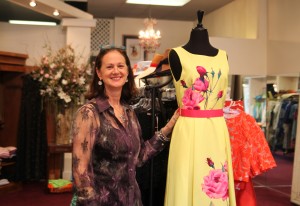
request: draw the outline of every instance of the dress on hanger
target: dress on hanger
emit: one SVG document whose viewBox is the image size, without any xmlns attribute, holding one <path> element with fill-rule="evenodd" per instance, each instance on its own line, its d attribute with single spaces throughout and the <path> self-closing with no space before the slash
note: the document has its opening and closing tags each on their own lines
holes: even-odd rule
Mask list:
<svg viewBox="0 0 300 206">
<path fill-rule="evenodd" d="M 239 114 L 231 118 L 226 118 L 226 121 L 228 128 L 230 136 L 232 151 L 232 158 L 234 174 L 234 179 L 237 180 L 247 182 L 249 181 L 249 179 L 261 174 L 277 166 L 273 157 L 268 144 L 265 138 L 265 136 L 262 130 L 254 118 L 245 112 L 241 110 Z"/>
<path fill-rule="evenodd" d="M 222 110 L 226 96 L 229 68 L 226 51 L 218 50 L 217 56 L 209 56 L 190 53 L 181 47 L 173 48 L 179 57 L 182 68 L 179 80 L 173 79 L 176 92 L 176 96 L 180 114 L 172 133 L 169 155 L 168 166 L 165 201 L 165 206 L 208 206 L 212 205 L 221 206 L 235 206 L 234 184 L 231 157 L 231 151 L 228 131 Z"/>
<path fill-rule="evenodd" d="M 231 101 L 229 105 L 226 100 L 227 106 L 225 103 L 224 114 L 230 137 L 232 156 L 232 162 L 234 174 L 235 185 L 236 205 L 239 206 L 257 206 L 255 191 L 253 187 L 252 178 L 276 166 L 276 164 L 271 152 L 263 131 L 257 123 L 255 118 L 244 112 L 244 108 L 239 107 L 237 103 L 242 101 Z"/>
</svg>

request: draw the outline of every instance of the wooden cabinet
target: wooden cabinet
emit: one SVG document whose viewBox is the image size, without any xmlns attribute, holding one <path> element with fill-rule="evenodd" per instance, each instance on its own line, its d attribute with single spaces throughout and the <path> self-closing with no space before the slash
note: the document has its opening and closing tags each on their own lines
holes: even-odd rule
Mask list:
<svg viewBox="0 0 300 206">
<path fill-rule="evenodd" d="M 62 178 L 63 167 L 64 163 L 64 153 L 71 153 L 72 151 L 72 144 L 62 145 L 61 145 L 52 144 L 48 145 L 48 150 L 47 154 L 48 158 L 48 178 L 51 179 L 58 179 Z"/>
<path fill-rule="evenodd" d="M 0 146 L 4 147 L 8 146 L 12 146 L 17 147 L 17 136 L 19 119 L 20 107 L 22 92 L 22 76 L 33 67 L 25 66 L 25 62 L 28 57 L 27 55 L 0 51 Z M 0 186 L 0 194 L 20 189 L 21 185 L 20 183 L 11 182 L 6 185 Z M 1 161 L 0 163 L 3 171 L 14 171 L 15 163 L 14 161 Z"/>
<path fill-rule="evenodd" d="M 0 146 L 4 147 L 7 146 L 17 146 L 17 137 L 19 118 L 21 97 L 22 93 L 22 76 L 33 67 L 25 66 L 25 62 L 28 57 L 27 55 L 0 51 L 0 120 L 1 124 L 0 131 Z"/>
</svg>

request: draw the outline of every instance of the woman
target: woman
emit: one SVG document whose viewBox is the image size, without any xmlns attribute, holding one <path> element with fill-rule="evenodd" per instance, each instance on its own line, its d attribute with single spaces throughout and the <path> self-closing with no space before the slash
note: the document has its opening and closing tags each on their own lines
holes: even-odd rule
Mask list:
<svg viewBox="0 0 300 206">
<path fill-rule="evenodd" d="M 136 166 L 142 166 L 147 160 L 155 155 L 164 148 L 166 142 L 170 140 L 167 136 L 170 134 L 179 115 L 176 111 L 168 123 L 148 141 L 144 142 L 142 138 L 141 129 L 137 118 L 134 112 L 130 107 L 128 103 L 130 99 L 136 95 L 137 91 L 135 86 L 133 73 L 131 68 L 129 59 L 124 50 L 116 48 L 102 49 L 96 59 L 94 76 L 88 96 L 89 102 L 84 105 L 78 110 L 73 127 L 73 172 L 75 191 L 77 198 L 76 205 L 127 206 L 138 206 L 142 205 L 141 196 L 137 182 L 135 178 Z"/>
</svg>

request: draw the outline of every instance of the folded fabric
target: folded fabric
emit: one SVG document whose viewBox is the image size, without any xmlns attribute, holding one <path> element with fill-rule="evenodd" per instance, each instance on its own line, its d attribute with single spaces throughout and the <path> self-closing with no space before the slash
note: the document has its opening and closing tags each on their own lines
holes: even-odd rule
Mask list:
<svg viewBox="0 0 300 206">
<path fill-rule="evenodd" d="M 10 158 L 15 155 L 17 148 L 12 146 L 7 146 L 9 147 L 0 147 L 0 158 Z"/>
<path fill-rule="evenodd" d="M 51 188 L 59 188 L 63 187 L 68 186 L 73 183 L 69 180 L 61 179 L 52 179 L 54 180 L 49 180 L 48 183 L 48 187 Z"/>
<path fill-rule="evenodd" d="M 9 152 L 6 148 L 0 147 L 0 158 L 8 158 L 10 156 Z"/>
<path fill-rule="evenodd" d="M 6 179 L 0 179 L 0 186 L 4 185 L 9 184 L 9 181 Z"/>
</svg>

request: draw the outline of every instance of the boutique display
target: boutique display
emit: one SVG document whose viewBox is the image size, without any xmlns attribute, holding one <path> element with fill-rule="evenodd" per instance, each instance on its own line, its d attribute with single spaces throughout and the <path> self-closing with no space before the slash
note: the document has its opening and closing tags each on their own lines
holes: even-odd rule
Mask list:
<svg viewBox="0 0 300 206">
<path fill-rule="evenodd" d="M 168 168 L 166 188 L 165 203 L 166 206 L 201 206 L 205 205 L 232 206 L 236 205 L 235 199 L 233 173 L 231 160 L 231 156 L 229 136 L 222 109 L 224 104 L 228 82 L 228 76 L 229 68 L 226 51 L 212 47 L 209 42 L 208 32 L 202 25 L 203 12 L 199 10 L 198 15 L 199 24 L 192 30 L 189 42 L 186 45 L 177 47 L 170 51 L 169 61 L 176 93 L 177 102 L 180 109 L 180 116 L 173 130 L 168 162 Z"/>
<path fill-rule="evenodd" d="M 277 100 L 273 100 L 268 102 L 268 107 L 267 112 L 269 121 L 268 130 L 268 139 L 271 146 L 272 150 L 282 150 L 286 153 L 293 151 L 295 148 L 296 137 L 297 131 L 298 106 L 299 97 L 299 93 L 288 93 L 283 95 L 279 98 Z"/>
</svg>

